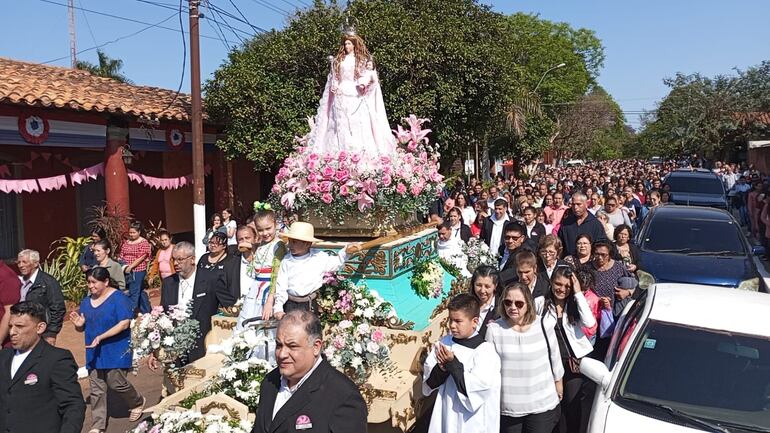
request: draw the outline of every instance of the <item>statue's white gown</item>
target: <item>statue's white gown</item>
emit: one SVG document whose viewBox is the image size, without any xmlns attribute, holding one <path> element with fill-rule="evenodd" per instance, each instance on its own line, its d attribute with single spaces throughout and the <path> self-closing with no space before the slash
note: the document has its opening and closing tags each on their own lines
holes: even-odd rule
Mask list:
<svg viewBox="0 0 770 433">
<path fill-rule="evenodd" d="M 359 80 L 355 79 L 356 60 L 354 54 L 347 54 L 340 66 L 340 76 L 336 76 L 333 62 L 315 119 L 315 126 L 310 136 L 309 147 L 315 152 L 323 154 L 344 151 L 351 153 L 364 153 L 373 157 L 393 154 L 396 141 L 388 122 L 379 82 L 376 71 L 368 69 L 361 71 Z M 362 90 L 360 84 L 365 86 Z"/>
</svg>

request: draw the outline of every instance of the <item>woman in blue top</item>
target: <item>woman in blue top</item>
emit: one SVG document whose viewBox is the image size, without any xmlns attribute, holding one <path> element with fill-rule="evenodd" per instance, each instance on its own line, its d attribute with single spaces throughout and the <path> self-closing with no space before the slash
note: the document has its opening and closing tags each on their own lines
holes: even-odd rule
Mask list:
<svg viewBox="0 0 770 433">
<path fill-rule="evenodd" d="M 127 380 L 127 373 L 132 366 L 131 336 L 130 323 L 133 316 L 133 307 L 129 298 L 118 290 L 107 269 L 102 267 L 95 267 L 87 272 L 87 285 L 91 295 L 80 303 L 80 311 L 70 313 L 70 319 L 78 332 L 85 331 L 86 353 L 86 366 L 89 371 L 90 391 L 90 401 L 92 408 L 92 423 L 90 433 L 103 433 L 107 426 L 107 390 L 111 389 L 123 398 L 129 408 L 133 408 L 130 412 L 129 420 L 133 422 L 139 419 L 144 408 L 145 400 Z"/>
</svg>

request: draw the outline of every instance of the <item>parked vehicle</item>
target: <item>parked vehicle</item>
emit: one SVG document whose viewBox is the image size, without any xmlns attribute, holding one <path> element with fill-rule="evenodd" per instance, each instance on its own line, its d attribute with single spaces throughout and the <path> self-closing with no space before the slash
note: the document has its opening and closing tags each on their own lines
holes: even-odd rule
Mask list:
<svg viewBox="0 0 770 433">
<path fill-rule="evenodd" d="M 670 187 L 670 201 L 676 204 L 686 205 L 716 207 L 723 209 L 727 209 L 728 203 L 725 189 L 721 179 L 714 173 L 709 170 L 696 168 L 691 169 L 678 169 L 668 174 L 662 181 Z"/>
<path fill-rule="evenodd" d="M 653 209 L 646 218 L 636 238 L 641 254 L 637 273 L 641 285 L 646 287 L 655 283 L 668 282 L 703 284 L 752 291 L 768 291 L 764 281 L 756 267 L 754 256 L 764 254 L 764 247 L 752 246 L 747 240 L 738 223 L 730 213 L 721 209 L 702 207 L 666 205 Z"/>
<path fill-rule="evenodd" d="M 598 384 L 588 429 L 589 433 L 680 432 L 704 431 L 715 432 L 770 432 L 770 329 L 765 318 L 770 317 L 770 295 L 743 291 L 733 292 L 726 296 L 724 290 L 709 286 L 674 284 L 656 284 L 627 306 L 617 323 L 605 362 L 587 358 L 581 359 L 580 372 Z"/>
</svg>

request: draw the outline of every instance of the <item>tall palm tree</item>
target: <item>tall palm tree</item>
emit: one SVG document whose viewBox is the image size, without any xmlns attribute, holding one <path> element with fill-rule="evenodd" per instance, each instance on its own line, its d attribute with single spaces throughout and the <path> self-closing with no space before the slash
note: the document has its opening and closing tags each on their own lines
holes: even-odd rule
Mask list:
<svg viewBox="0 0 770 433">
<path fill-rule="evenodd" d="M 76 62 L 76 69 L 87 71 L 96 76 L 113 79 L 128 84 L 133 84 L 133 82 L 120 72 L 123 65 L 123 61 L 119 59 L 112 59 L 101 50 L 97 50 L 98 60 L 98 66 L 87 61 L 80 60 Z"/>
<path fill-rule="evenodd" d="M 543 115 L 542 106 L 539 98 L 537 94 L 520 89 L 516 94 L 510 106 L 506 112 L 506 123 L 509 129 L 513 132 L 515 136 L 521 138 L 526 132 L 526 122 L 528 117 L 538 117 Z"/>
</svg>

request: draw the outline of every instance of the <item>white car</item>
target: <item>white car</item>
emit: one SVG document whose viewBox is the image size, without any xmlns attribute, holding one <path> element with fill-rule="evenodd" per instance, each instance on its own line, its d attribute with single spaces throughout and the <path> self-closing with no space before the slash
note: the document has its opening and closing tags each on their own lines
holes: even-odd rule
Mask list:
<svg viewBox="0 0 770 433">
<path fill-rule="evenodd" d="M 581 373 L 598 384 L 589 424 L 589 433 L 651 433 L 704 431 L 719 432 L 770 432 L 770 295 L 754 292 L 732 291 L 710 286 L 678 284 L 657 284 L 642 292 L 637 300 L 628 305 L 618 321 L 605 362 L 584 358 L 580 365 Z"/>
</svg>

